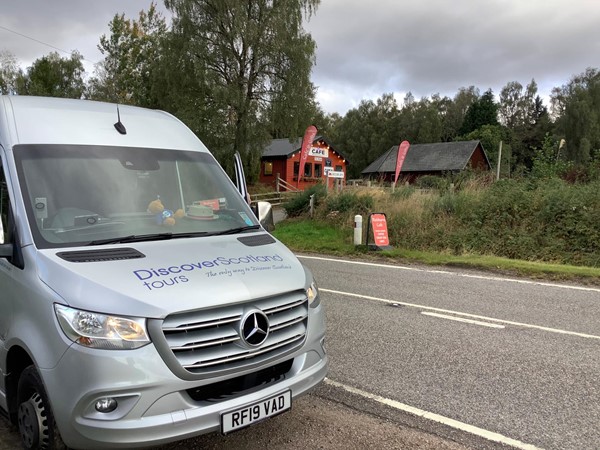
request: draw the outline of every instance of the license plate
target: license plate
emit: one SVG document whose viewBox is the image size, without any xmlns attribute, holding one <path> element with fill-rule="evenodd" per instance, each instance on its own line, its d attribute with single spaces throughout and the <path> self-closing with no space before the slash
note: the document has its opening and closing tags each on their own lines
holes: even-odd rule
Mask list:
<svg viewBox="0 0 600 450">
<path fill-rule="evenodd" d="M 221 430 L 223 434 L 230 433 L 286 411 L 291 408 L 291 391 L 287 391 L 264 400 L 239 408 L 221 415 Z"/>
</svg>

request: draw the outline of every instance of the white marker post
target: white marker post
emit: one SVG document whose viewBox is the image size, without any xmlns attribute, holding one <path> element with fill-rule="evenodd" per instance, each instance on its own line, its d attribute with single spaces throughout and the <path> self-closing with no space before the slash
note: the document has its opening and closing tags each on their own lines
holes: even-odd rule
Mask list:
<svg viewBox="0 0 600 450">
<path fill-rule="evenodd" d="M 360 215 L 355 215 L 354 220 L 354 245 L 357 246 L 362 244 L 362 216 Z"/>
</svg>

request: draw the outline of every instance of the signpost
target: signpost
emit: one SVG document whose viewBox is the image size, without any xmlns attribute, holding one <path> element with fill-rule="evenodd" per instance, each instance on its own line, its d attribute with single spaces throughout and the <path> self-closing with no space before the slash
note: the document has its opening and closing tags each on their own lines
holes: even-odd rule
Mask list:
<svg viewBox="0 0 600 450">
<path fill-rule="evenodd" d="M 330 178 L 339 178 L 343 179 L 345 175 L 346 174 L 342 171 L 327 170 L 327 176 Z"/>
<path fill-rule="evenodd" d="M 391 250 L 393 247 L 389 245 L 389 240 L 386 217 L 385 213 L 371 213 L 368 218 L 367 231 L 367 245 L 369 250 Z M 369 231 L 372 229 L 374 243 L 369 243 Z"/>
<path fill-rule="evenodd" d="M 342 171 L 334 171 L 332 167 L 327 167 L 327 165 L 324 169 L 324 171 L 326 178 L 326 187 L 328 191 L 329 189 L 329 180 L 332 179 L 344 179 L 345 175 L 346 174 Z"/>
</svg>

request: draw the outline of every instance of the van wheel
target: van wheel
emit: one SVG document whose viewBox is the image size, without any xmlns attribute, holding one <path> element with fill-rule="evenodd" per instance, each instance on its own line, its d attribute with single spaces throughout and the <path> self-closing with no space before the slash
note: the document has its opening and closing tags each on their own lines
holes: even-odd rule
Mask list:
<svg viewBox="0 0 600 450">
<path fill-rule="evenodd" d="M 47 396 L 40 377 L 33 365 L 29 366 L 22 373 L 19 379 L 17 396 L 18 400 L 18 410 L 17 414 L 18 422 L 18 428 L 23 446 L 26 449 L 46 450 L 65 449 L 57 429 Z"/>
</svg>

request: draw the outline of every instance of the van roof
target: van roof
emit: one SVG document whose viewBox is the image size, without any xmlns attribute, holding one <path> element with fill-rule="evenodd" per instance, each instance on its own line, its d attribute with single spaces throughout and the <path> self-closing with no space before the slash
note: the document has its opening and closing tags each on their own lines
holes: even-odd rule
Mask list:
<svg viewBox="0 0 600 450">
<path fill-rule="evenodd" d="M 121 121 L 128 132 L 123 135 L 116 130 L 114 125 L 118 120 L 116 104 L 85 100 L 24 96 L 0 96 L 0 139 L 10 147 L 19 144 L 54 144 L 99 145 L 174 149 L 208 151 L 198 138 L 180 121 L 166 112 L 124 105 L 118 105 Z"/>
</svg>

